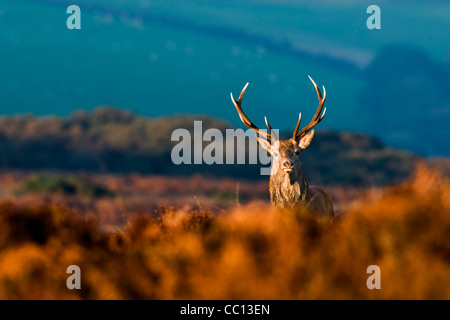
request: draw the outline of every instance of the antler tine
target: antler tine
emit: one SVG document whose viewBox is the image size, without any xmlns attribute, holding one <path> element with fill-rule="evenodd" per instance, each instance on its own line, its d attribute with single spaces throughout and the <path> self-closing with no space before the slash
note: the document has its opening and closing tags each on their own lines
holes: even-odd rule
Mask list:
<svg viewBox="0 0 450 320">
<path fill-rule="evenodd" d="M 300 138 L 315 126 L 324 118 L 326 110 L 326 107 L 324 110 L 324 105 L 326 98 L 326 91 L 324 85 L 323 88 L 323 97 L 320 90 L 314 81 L 310 76 L 308 76 L 315 88 L 318 96 L 319 104 L 316 112 L 311 121 L 307 126 L 302 129 L 295 135 L 294 139 L 298 141 Z M 323 109 L 323 114 L 322 112 Z"/>
<path fill-rule="evenodd" d="M 266 125 L 269 131 L 269 132 L 274 139 L 275 141 L 279 139 L 278 138 L 276 134 L 273 130 L 268 121 L 266 116 L 264 117 Z"/>
<path fill-rule="evenodd" d="M 300 126 L 301 120 L 301 113 L 299 113 L 299 118 L 296 126 L 294 130 L 293 137 L 294 141 L 295 140 Z"/>
<path fill-rule="evenodd" d="M 253 124 L 250 120 L 245 114 L 242 109 L 241 104 L 244 94 L 249 84 L 250 83 L 247 83 L 242 90 L 239 97 L 237 101 L 234 98 L 232 93 L 230 93 L 232 102 L 235 106 L 238 113 L 243 124 L 254 131 L 259 135 L 263 136 L 264 138 L 270 142 L 271 142 L 271 137 L 270 133 L 266 133 L 265 131 L 260 130 L 257 126 Z M 271 131 L 271 129 L 266 119 L 266 124 L 267 124 L 270 131 Z"/>
</svg>

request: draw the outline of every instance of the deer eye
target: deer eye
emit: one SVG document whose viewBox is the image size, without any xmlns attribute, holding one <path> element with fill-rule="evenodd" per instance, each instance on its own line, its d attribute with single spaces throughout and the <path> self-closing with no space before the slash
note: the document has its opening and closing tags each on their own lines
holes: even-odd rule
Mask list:
<svg viewBox="0 0 450 320">
<path fill-rule="evenodd" d="M 300 154 L 300 150 L 298 148 L 296 151 L 295 149 L 295 154 L 298 155 Z"/>
</svg>

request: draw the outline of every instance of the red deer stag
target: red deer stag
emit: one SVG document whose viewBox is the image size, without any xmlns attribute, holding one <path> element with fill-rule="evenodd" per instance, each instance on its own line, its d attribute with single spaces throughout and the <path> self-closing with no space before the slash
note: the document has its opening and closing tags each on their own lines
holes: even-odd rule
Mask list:
<svg viewBox="0 0 450 320">
<path fill-rule="evenodd" d="M 312 211 L 315 215 L 334 217 L 333 205 L 330 199 L 324 191 L 318 188 L 309 187 L 305 173 L 300 160 L 300 155 L 303 150 L 308 147 L 314 135 L 314 127 L 323 119 L 326 111 L 323 107 L 325 102 L 326 96 L 325 86 L 323 89 L 323 97 L 320 90 L 314 81 L 309 77 L 313 84 L 317 92 L 319 103 L 316 113 L 310 123 L 305 127 L 299 131 L 301 119 L 301 112 L 291 140 L 279 140 L 273 131 L 266 118 L 265 119 L 266 124 L 269 131 L 261 130 L 249 120 L 242 110 L 241 103 L 248 84 L 245 85 L 237 101 L 233 97 L 231 92 L 231 98 L 243 124 L 257 133 L 256 137 L 259 144 L 273 156 L 273 160 L 270 181 L 270 190 L 271 202 L 276 208 L 285 209 L 305 208 Z"/>
</svg>

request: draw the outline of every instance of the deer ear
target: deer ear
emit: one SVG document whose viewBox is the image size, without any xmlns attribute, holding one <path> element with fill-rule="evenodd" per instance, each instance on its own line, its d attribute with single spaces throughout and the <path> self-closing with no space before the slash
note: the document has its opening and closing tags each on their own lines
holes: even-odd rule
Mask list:
<svg viewBox="0 0 450 320">
<path fill-rule="evenodd" d="M 271 143 L 265 139 L 258 136 L 256 136 L 257 141 L 260 146 L 265 150 L 272 154 L 272 150 Z"/>
<path fill-rule="evenodd" d="M 305 149 L 309 146 L 311 142 L 315 132 L 313 128 L 311 131 L 310 131 L 301 138 L 299 142 L 299 146 L 301 149 Z"/>
</svg>

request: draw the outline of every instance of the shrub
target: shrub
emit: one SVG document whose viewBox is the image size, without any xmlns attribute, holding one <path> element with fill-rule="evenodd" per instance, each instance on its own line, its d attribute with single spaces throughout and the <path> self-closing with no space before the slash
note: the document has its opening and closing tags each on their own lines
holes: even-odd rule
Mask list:
<svg viewBox="0 0 450 320">
<path fill-rule="evenodd" d="M 20 194 L 35 193 L 61 193 L 67 195 L 73 195 L 91 197 L 96 197 L 113 196 L 112 192 L 102 186 L 96 185 L 84 179 L 77 177 L 53 176 L 48 176 L 33 174 L 29 178 L 24 180 L 17 189 L 16 193 Z"/>
<path fill-rule="evenodd" d="M 179 210 L 162 208 L 153 214 L 132 216 L 123 229 L 105 231 L 92 220 L 73 214 L 69 210 L 51 205 L 21 208 L 8 204 L 0 205 L 0 299 L 44 298 L 69 299 L 73 298 L 90 299 L 450 299 L 450 245 L 447 238 L 450 233 L 450 181 L 420 167 L 414 177 L 402 185 L 384 190 L 384 195 L 357 200 L 347 212 L 334 221 L 316 218 L 307 212 L 297 213 L 280 213 L 266 206 L 245 205 L 217 216 L 196 210 Z M 73 264 L 80 266 L 82 273 L 82 290 L 68 290 L 65 286 L 67 276 L 66 267 Z M 381 270 L 381 290 L 370 290 L 366 287 L 367 269 L 371 265 L 378 265 Z"/>
</svg>

